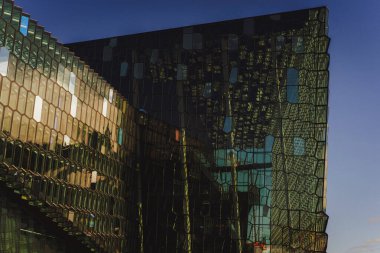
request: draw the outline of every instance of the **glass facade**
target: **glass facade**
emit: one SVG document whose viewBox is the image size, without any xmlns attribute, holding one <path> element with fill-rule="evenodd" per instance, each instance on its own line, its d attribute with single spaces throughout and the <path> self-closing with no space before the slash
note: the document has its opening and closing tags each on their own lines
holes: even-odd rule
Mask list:
<svg viewBox="0 0 380 253">
<path fill-rule="evenodd" d="M 144 164 L 140 165 L 141 171 L 142 205 L 143 245 L 136 245 L 146 252 L 304 252 L 325 252 L 327 243 L 326 226 L 328 218 L 325 212 L 326 132 L 327 126 L 328 64 L 327 8 L 316 8 L 307 10 L 145 33 L 71 44 L 67 45 L 125 96 L 133 107 L 143 109 L 149 119 L 140 141 L 144 142 Z M 177 146 L 167 141 L 171 133 L 163 123 L 178 129 Z M 162 123 L 153 123 L 152 118 Z"/>
<path fill-rule="evenodd" d="M 0 228 L 0 252 L 204 252 L 255 252 L 274 253 L 297 252 L 326 252 L 326 161 L 329 43 L 327 35 L 327 8 L 319 8 L 98 40 L 65 45 L 61 44 L 11 1 L 0 0 L 0 193 Z"/>
<path fill-rule="evenodd" d="M 74 245 L 77 237 L 86 247 L 70 250 L 62 241 L 45 252 L 82 252 L 91 251 L 126 252 L 126 183 L 129 167 L 127 158 L 132 152 L 134 144 L 134 135 L 133 110 L 125 99 L 88 66 L 54 38 L 33 20 L 26 16 L 10 1 L 0 1 L 0 95 L 0 168 L 2 186 L 11 190 L 30 206 L 30 213 L 26 210 L 13 217 L 5 215 L 15 208 L 7 207 L 7 200 L 1 203 L 2 212 L 0 236 L 0 252 L 42 252 L 42 241 L 38 243 L 38 237 L 31 241 L 35 246 L 22 246 L 26 239 L 16 234 L 27 229 L 32 235 L 49 234 L 49 230 L 41 225 L 37 227 L 22 221 L 25 213 L 29 220 L 33 220 L 32 212 L 43 213 L 73 240 Z"/>
</svg>

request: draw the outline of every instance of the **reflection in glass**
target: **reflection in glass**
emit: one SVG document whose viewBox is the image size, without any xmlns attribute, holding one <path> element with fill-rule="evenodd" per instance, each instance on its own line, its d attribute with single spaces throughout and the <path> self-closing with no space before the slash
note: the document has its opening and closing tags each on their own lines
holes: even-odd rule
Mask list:
<svg viewBox="0 0 380 253">
<path fill-rule="evenodd" d="M 224 122 L 223 131 L 226 133 L 230 133 L 232 130 L 232 117 L 230 116 L 226 116 Z"/>
</svg>

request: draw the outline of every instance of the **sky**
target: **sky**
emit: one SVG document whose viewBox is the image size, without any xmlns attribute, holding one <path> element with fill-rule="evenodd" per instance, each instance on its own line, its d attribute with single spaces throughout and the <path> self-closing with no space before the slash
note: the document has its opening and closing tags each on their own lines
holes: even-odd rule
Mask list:
<svg viewBox="0 0 380 253">
<path fill-rule="evenodd" d="M 325 5 L 329 8 L 330 64 L 330 83 L 329 106 L 327 213 L 330 217 L 327 230 L 329 237 L 328 253 L 380 253 L 380 162 L 380 98 L 380 0 L 374 0 L 248 0 L 156 0 L 152 1 L 142 0 L 15 0 L 16 4 L 21 7 L 63 43 L 66 43 L 169 28 L 253 16 Z"/>
</svg>

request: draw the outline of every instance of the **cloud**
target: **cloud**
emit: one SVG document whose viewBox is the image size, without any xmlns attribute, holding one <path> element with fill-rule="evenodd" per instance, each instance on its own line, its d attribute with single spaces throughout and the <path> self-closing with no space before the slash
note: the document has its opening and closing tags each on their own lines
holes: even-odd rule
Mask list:
<svg viewBox="0 0 380 253">
<path fill-rule="evenodd" d="M 345 253 L 380 253 L 380 236 L 379 238 L 375 238 L 368 240 L 364 243 L 360 245 L 353 247 L 347 250 Z"/>
<path fill-rule="evenodd" d="M 373 224 L 380 223 L 380 216 L 377 216 L 369 218 L 368 222 L 371 224 Z"/>
</svg>

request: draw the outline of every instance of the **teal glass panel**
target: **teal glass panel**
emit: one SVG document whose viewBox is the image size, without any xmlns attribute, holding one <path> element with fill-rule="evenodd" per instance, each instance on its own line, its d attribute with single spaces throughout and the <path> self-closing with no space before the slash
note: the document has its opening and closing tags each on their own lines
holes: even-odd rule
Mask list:
<svg viewBox="0 0 380 253">
<path fill-rule="evenodd" d="M 290 103 L 298 103 L 299 99 L 299 73 L 297 69 L 293 68 L 289 68 L 287 71 L 287 101 Z"/>
<path fill-rule="evenodd" d="M 247 239 L 248 242 L 265 242 L 266 245 L 270 245 L 271 231 L 270 227 L 271 221 L 271 201 L 272 179 L 272 169 L 271 168 L 265 169 L 252 170 L 250 179 L 253 184 L 255 188 L 259 189 L 260 201 L 258 202 L 253 202 L 253 205 L 250 206 L 248 214 Z"/>
<path fill-rule="evenodd" d="M 20 32 L 25 36 L 26 36 L 28 31 L 29 17 L 23 16 L 21 16 Z"/>
<path fill-rule="evenodd" d="M 123 132 L 122 128 L 119 128 L 118 131 L 118 144 L 121 145 L 122 145 L 123 136 Z"/>
<path fill-rule="evenodd" d="M 302 138 L 298 137 L 294 137 L 293 141 L 294 151 L 294 155 L 299 156 L 304 155 L 305 153 L 305 140 Z"/>
<path fill-rule="evenodd" d="M 274 137 L 275 136 L 269 135 L 265 137 L 265 152 L 272 152 L 272 150 L 274 142 Z"/>
</svg>

